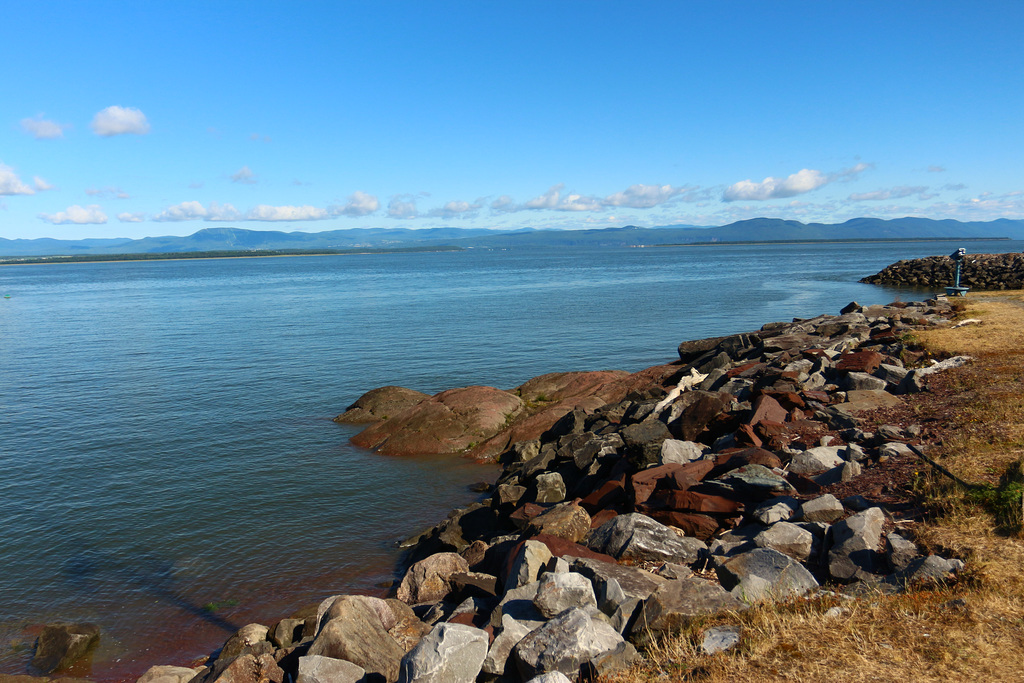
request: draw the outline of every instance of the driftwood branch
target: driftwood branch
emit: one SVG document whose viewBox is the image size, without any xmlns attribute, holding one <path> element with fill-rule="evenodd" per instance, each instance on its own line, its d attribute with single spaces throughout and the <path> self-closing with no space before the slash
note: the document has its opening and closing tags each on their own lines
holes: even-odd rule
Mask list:
<svg viewBox="0 0 1024 683">
<path fill-rule="evenodd" d="M 962 479 L 923 453 L 918 447 L 908 444 L 909 448 L 920 458 L 934 469 L 952 480 L 960 486 L 968 490 L 980 491 L 987 488 L 983 485 L 970 483 Z"/>
</svg>

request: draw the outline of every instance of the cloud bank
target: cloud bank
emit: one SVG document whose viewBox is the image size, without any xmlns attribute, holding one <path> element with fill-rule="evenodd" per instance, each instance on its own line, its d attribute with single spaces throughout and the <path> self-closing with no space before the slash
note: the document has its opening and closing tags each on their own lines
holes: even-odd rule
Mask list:
<svg viewBox="0 0 1024 683">
<path fill-rule="evenodd" d="M 726 202 L 739 201 L 761 201 L 791 197 L 810 192 L 832 182 L 852 180 L 861 173 L 870 168 L 870 164 L 861 163 L 849 168 L 835 173 L 827 174 L 811 169 L 803 169 L 785 178 L 768 177 L 759 183 L 748 180 L 740 181 L 728 187 L 723 193 L 722 200 Z"/>
<path fill-rule="evenodd" d="M 77 205 L 72 205 L 65 210 L 54 214 L 39 214 L 39 218 L 44 221 L 55 225 L 64 224 L 103 224 L 107 222 L 107 216 L 98 205 L 91 205 L 84 207 Z"/>
</svg>

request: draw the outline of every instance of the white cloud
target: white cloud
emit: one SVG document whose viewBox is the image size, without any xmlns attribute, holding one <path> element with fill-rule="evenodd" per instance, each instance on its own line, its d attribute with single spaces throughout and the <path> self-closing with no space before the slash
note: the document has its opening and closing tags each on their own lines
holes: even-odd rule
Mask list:
<svg viewBox="0 0 1024 683">
<path fill-rule="evenodd" d="M 259 205 L 245 213 L 245 220 L 252 221 L 300 221 L 323 220 L 331 217 L 327 210 L 311 206 L 279 206 Z"/>
<path fill-rule="evenodd" d="M 126 199 L 131 197 L 118 187 L 106 187 L 104 188 L 87 188 L 85 191 L 86 195 L 104 198 L 111 198 Z"/>
<path fill-rule="evenodd" d="M 137 223 L 145 221 L 145 214 L 140 212 L 138 213 L 129 213 L 125 212 L 117 215 L 118 221 L 126 223 Z"/>
<path fill-rule="evenodd" d="M 91 205 L 84 207 L 78 205 L 74 205 L 69 207 L 64 211 L 53 214 L 39 214 L 39 218 L 44 221 L 55 225 L 62 224 L 102 224 L 107 222 L 107 217 L 98 205 Z"/>
<path fill-rule="evenodd" d="M 341 207 L 329 207 L 330 212 L 334 215 L 357 216 L 365 216 L 375 212 L 380 209 L 380 203 L 377 197 L 357 190 L 349 198 L 347 203 Z"/>
<path fill-rule="evenodd" d="M 35 190 L 20 180 L 14 169 L 0 162 L 0 196 L 7 195 L 30 195 L 35 194 Z"/>
<path fill-rule="evenodd" d="M 230 204 L 219 205 L 216 201 L 210 203 L 209 208 L 205 207 L 198 201 L 186 201 L 168 208 L 154 216 L 152 220 L 160 222 L 176 222 L 196 220 L 213 221 L 234 221 L 240 219 L 240 213 Z"/>
<path fill-rule="evenodd" d="M 566 211 L 597 211 L 602 209 L 601 201 L 594 197 L 573 193 L 563 196 L 564 184 L 559 183 L 553 186 L 545 193 L 528 201 L 520 207 L 515 207 L 515 210 L 543 210 Z"/>
<path fill-rule="evenodd" d="M 49 120 L 44 119 L 41 114 L 33 118 L 26 118 L 21 120 L 20 123 L 23 130 L 38 140 L 44 140 L 62 138 L 64 129 L 68 127 Z"/>
<path fill-rule="evenodd" d="M 601 201 L 593 197 L 576 194 L 568 194 L 556 205 L 555 210 L 562 211 L 600 211 L 602 207 Z"/>
<path fill-rule="evenodd" d="M 941 173 L 946 171 L 946 168 L 940 165 L 932 165 L 927 168 L 927 172 L 937 172 Z"/>
<path fill-rule="evenodd" d="M 229 177 L 233 182 L 245 184 L 254 184 L 258 181 L 255 180 L 255 174 L 250 170 L 248 166 L 244 166 Z"/>
<path fill-rule="evenodd" d="M 130 107 L 126 108 L 114 105 L 103 109 L 94 116 L 91 127 L 95 134 L 106 137 L 124 134 L 146 134 L 150 132 L 150 125 L 144 113 L 136 108 Z"/>
<path fill-rule="evenodd" d="M 675 187 L 668 185 L 656 185 L 634 184 L 624 190 L 608 196 L 602 201 L 603 205 L 608 207 L 649 208 L 666 203 L 686 193 L 691 193 L 698 188 L 689 186 Z"/>
<path fill-rule="evenodd" d="M 532 210 L 553 209 L 556 207 L 560 199 L 561 191 L 565 185 L 560 183 L 553 186 L 545 193 L 537 197 L 526 202 L 523 206 L 524 209 Z"/>
<path fill-rule="evenodd" d="M 766 177 L 761 183 L 745 179 L 730 186 L 724 191 L 722 200 L 726 202 L 739 201 L 760 201 L 790 197 L 813 191 L 831 182 L 852 180 L 864 171 L 872 168 L 872 164 L 858 163 L 853 167 L 829 174 L 825 174 L 818 170 L 804 169 L 785 178 Z"/>
<path fill-rule="evenodd" d="M 847 198 L 851 201 L 877 201 L 904 198 L 915 194 L 922 195 L 921 199 L 926 199 L 930 197 L 924 196 L 928 189 L 926 186 L 901 186 L 892 188 L 863 193 L 856 193 L 852 194 Z"/>
<path fill-rule="evenodd" d="M 481 200 L 477 200 L 474 204 L 464 201 L 449 201 L 441 207 L 430 211 L 427 215 L 431 217 L 438 217 L 447 219 L 456 218 L 473 218 L 483 205 Z"/>
<path fill-rule="evenodd" d="M 392 218 L 403 219 L 411 219 L 418 217 L 418 210 L 416 204 L 416 197 L 409 195 L 398 195 L 389 200 L 388 211 L 388 216 Z"/>
<path fill-rule="evenodd" d="M 33 181 L 34 189 L 37 191 L 46 191 L 54 189 L 54 186 L 49 183 L 39 176 L 34 176 Z"/>
<path fill-rule="evenodd" d="M 496 213 L 507 213 L 515 210 L 515 204 L 513 199 L 508 195 L 501 195 L 490 204 L 490 209 Z"/>
</svg>

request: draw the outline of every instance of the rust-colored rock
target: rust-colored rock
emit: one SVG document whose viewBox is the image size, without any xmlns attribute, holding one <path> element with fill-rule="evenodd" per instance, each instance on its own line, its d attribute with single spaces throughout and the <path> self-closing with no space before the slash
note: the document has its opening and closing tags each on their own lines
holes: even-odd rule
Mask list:
<svg viewBox="0 0 1024 683">
<path fill-rule="evenodd" d="M 784 422 L 788 414 L 786 409 L 778 401 L 768 394 L 763 393 L 754 400 L 752 413 L 749 418 L 744 422 L 749 425 L 755 425 L 763 421 Z"/>
<path fill-rule="evenodd" d="M 524 404 L 516 395 L 491 387 L 474 386 L 442 392 L 382 422 L 367 428 L 352 438 L 354 445 L 377 450 L 384 455 L 404 455 L 460 453 L 505 429 L 510 421 L 523 412 Z"/>
<path fill-rule="evenodd" d="M 703 460 L 699 460 L 686 464 L 670 463 L 646 469 L 633 475 L 630 480 L 633 494 L 633 502 L 638 505 L 644 503 L 657 487 L 670 488 L 682 491 L 700 481 L 711 471 L 714 462 Z"/>
<path fill-rule="evenodd" d="M 837 370 L 845 372 L 862 372 L 871 374 L 877 370 L 879 366 L 884 360 L 884 355 L 875 351 L 864 350 L 845 353 L 839 357 L 836 367 Z"/>
<path fill-rule="evenodd" d="M 588 513 L 592 515 L 611 506 L 626 503 L 628 499 L 626 488 L 626 475 L 622 474 L 617 478 L 608 480 L 581 500 L 580 504 Z"/>
<path fill-rule="evenodd" d="M 650 515 L 653 519 L 666 525 L 675 527 L 681 530 L 687 535 L 705 541 L 711 538 L 720 528 L 719 520 L 706 514 L 672 511 L 653 511 Z"/>
<path fill-rule="evenodd" d="M 429 395 L 418 391 L 396 386 L 386 386 L 374 389 L 365 393 L 346 409 L 344 413 L 334 418 L 335 422 L 346 424 L 354 424 L 380 422 L 411 408 L 423 401 L 429 399 Z"/>
</svg>

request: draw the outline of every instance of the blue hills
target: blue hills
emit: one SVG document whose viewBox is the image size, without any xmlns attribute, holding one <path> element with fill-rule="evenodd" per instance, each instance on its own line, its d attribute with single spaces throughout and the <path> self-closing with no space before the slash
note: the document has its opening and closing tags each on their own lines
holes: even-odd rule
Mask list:
<svg viewBox="0 0 1024 683">
<path fill-rule="evenodd" d="M 98 255 L 111 254 L 178 253 L 209 251 L 303 250 L 451 246 L 470 248 L 501 248 L 597 246 L 620 247 L 674 244 L 822 240 L 962 238 L 997 238 L 1024 239 L 1024 220 L 1000 219 L 987 222 L 968 222 L 908 217 L 896 219 L 857 218 L 838 224 L 811 223 L 771 218 L 755 218 L 717 227 L 674 225 L 644 228 L 635 226 L 578 230 L 549 230 L 523 229 L 511 231 L 476 228 L 361 228 L 315 232 L 264 231 L 230 227 L 206 228 L 187 236 L 148 237 L 140 239 L 100 239 L 60 240 L 48 238 L 30 239 L 0 239 L 0 256 Z"/>
</svg>

